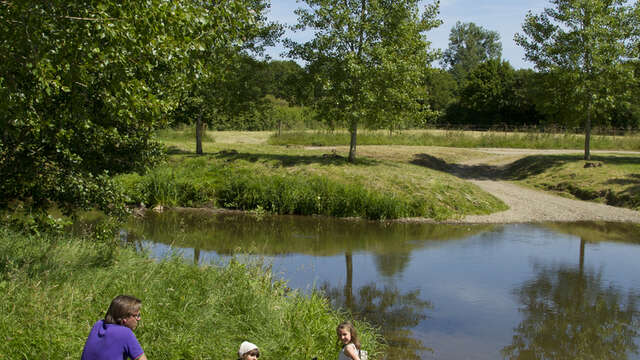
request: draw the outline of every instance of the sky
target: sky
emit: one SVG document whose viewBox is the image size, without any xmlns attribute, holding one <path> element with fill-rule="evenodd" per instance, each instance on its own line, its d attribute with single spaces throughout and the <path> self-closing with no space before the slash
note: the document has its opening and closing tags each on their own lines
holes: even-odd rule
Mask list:
<svg viewBox="0 0 640 360">
<path fill-rule="evenodd" d="M 432 48 L 439 48 L 443 50 L 448 47 L 448 37 L 452 27 L 459 21 L 464 23 L 472 22 L 488 30 L 498 31 L 502 45 L 502 56 L 504 60 L 508 60 L 515 69 L 526 68 L 533 68 L 532 64 L 523 59 L 524 55 L 523 49 L 516 44 L 513 39 L 515 33 L 522 32 L 522 24 L 529 9 L 535 14 L 540 13 L 544 7 L 549 7 L 549 2 L 544 0 L 441 0 L 439 19 L 443 20 L 443 24 L 439 27 L 428 32 L 427 39 L 432 42 Z M 297 20 L 294 10 L 304 5 L 293 0 L 272 0 L 270 11 L 268 15 L 269 19 L 288 25 L 296 24 Z M 312 32 L 300 33 L 294 33 L 288 30 L 284 36 L 299 42 L 309 40 L 312 36 Z M 286 50 L 281 46 L 267 49 L 267 54 L 274 59 L 286 59 L 280 54 Z M 422 1 L 422 8 L 433 1 Z"/>
</svg>

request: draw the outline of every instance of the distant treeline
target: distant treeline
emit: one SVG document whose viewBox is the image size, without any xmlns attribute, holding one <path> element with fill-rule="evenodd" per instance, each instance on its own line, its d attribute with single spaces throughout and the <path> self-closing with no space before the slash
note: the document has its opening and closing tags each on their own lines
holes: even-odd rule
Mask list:
<svg viewBox="0 0 640 360">
<path fill-rule="evenodd" d="M 565 101 L 570 101 L 571 94 L 550 94 L 545 90 L 546 83 L 554 81 L 553 74 L 541 73 L 528 69 L 515 70 L 507 61 L 489 60 L 480 64 L 458 82 L 451 71 L 437 68 L 427 68 L 423 79 L 424 97 L 415 101 L 423 105 L 422 115 L 394 123 L 392 130 L 423 128 L 461 129 L 474 130 L 563 132 L 578 133 L 584 132 L 581 116 L 566 110 Z M 261 61 L 246 55 L 239 60 L 237 72 L 228 78 L 223 87 L 228 97 L 220 98 L 221 102 L 204 109 L 204 120 L 212 130 L 291 130 L 329 128 L 341 125 L 318 117 L 312 108 L 316 100 L 312 71 L 292 61 L 277 60 Z M 610 107 L 597 110 L 599 121 L 594 124 L 594 133 L 605 134 L 619 134 L 640 129 L 640 105 L 629 102 L 622 101 Z M 194 119 L 194 111 L 203 111 L 201 103 L 196 110 L 174 112 L 173 124 L 192 124 Z M 371 129 L 380 129 L 385 127 L 369 124 Z"/>
</svg>

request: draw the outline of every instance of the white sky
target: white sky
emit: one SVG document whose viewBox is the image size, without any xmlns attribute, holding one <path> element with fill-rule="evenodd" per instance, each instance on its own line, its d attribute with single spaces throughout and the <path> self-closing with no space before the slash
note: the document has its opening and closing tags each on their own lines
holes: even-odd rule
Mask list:
<svg viewBox="0 0 640 360">
<path fill-rule="evenodd" d="M 540 0 L 440 0 L 440 19 L 445 22 L 439 27 L 427 33 L 428 40 L 432 42 L 432 48 L 446 49 L 448 45 L 448 36 L 456 21 L 467 22 L 473 22 L 488 30 L 497 31 L 500 35 L 503 49 L 502 53 L 503 59 L 508 60 L 514 68 L 532 68 L 532 64 L 524 60 L 524 51 L 516 45 L 513 39 L 515 33 L 520 32 L 526 13 L 530 10 L 534 13 L 540 13 L 544 7 L 549 7 L 548 1 Z M 304 5 L 294 0 L 272 0 L 269 18 L 284 24 L 292 25 L 298 21 L 293 11 Z M 288 31 L 285 36 L 297 41 L 305 41 L 311 37 L 311 32 L 294 34 Z M 280 55 L 284 50 L 283 46 L 267 49 L 267 54 L 276 59 L 284 59 Z M 432 2 L 430 1 L 422 1 L 423 6 Z"/>
</svg>

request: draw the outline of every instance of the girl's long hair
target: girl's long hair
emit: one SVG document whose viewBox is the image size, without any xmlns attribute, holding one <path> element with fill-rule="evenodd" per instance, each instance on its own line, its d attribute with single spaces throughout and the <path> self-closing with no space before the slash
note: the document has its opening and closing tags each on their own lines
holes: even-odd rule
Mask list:
<svg viewBox="0 0 640 360">
<path fill-rule="evenodd" d="M 137 313 L 140 308 L 141 304 L 141 300 L 129 295 L 120 295 L 113 299 L 106 313 L 104 320 L 104 324 L 113 324 L 122 325 L 122 320 L 128 317 Z"/>
<path fill-rule="evenodd" d="M 336 332 L 338 336 L 337 343 L 340 347 L 341 346 L 343 345 L 339 338 L 339 332 L 346 329 L 350 333 L 351 337 L 351 343 L 353 343 L 359 351 L 361 348 L 361 346 L 359 338 L 356 329 L 350 321 L 346 321 L 339 324 L 336 329 Z"/>
</svg>

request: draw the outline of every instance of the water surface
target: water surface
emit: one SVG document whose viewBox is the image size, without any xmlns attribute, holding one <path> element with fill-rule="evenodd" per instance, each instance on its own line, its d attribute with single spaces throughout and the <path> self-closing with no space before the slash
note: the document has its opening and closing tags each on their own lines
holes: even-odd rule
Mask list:
<svg viewBox="0 0 640 360">
<path fill-rule="evenodd" d="M 274 273 L 288 281 L 289 286 L 306 292 L 321 288 L 336 307 L 343 307 L 381 327 L 389 345 L 388 359 L 575 359 L 640 359 L 638 352 L 640 321 L 640 245 L 638 225 L 603 223 L 584 223 L 528 225 L 451 225 L 382 223 L 313 217 L 257 216 L 238 214 L 214 214 L 198 210 L 152 214 L 129 224 L 121 235 L 148 249 L 154 257 L 162 258 L 176 251 L 187 260 L 196 263 L 224 262 L 235 256 L 243 261 L 263 260 L 272 266 Z"/>
</svg>

